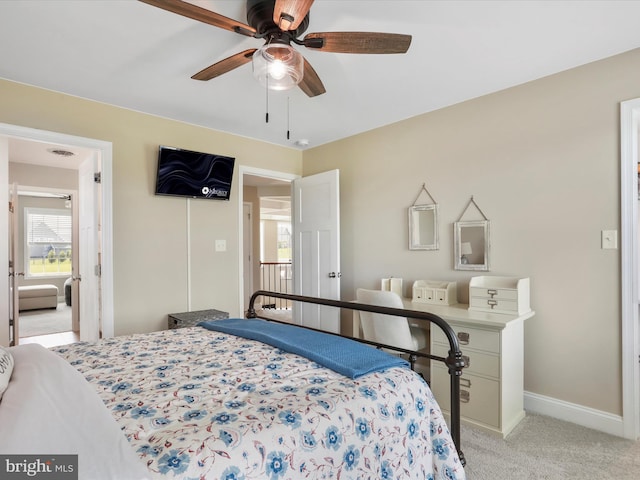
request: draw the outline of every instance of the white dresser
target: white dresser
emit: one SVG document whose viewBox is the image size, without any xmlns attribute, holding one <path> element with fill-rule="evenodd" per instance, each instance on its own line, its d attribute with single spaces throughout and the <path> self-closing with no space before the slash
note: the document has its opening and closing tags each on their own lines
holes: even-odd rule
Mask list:
<svg viewBox="0 0 640 480">
<path fill-rule="evenodd" d="M 414 303 L 409 299 L 404 299 L 405 309 L 429 312 L 438 315 L 449 323 L 458 337 L 462 353 L 468 366 L 463 371 L 460 382 L 461 400 L 461 417 L 463 422 L 500 435 L 504 437 L 525 417 L 523 406 L 523 381 L 524 321 L 534 315 L 533 311 L 521 314 L 502 314 L 468 310 L 468 305 L 462 304 L 443 306 Z M 446 414 L 450 409 L 450 379 L 447 368 L 442 362 L 431 361 L 431 388 L 441 408 Z M 430 353 L 445 358 L 448 354 L 448 342 L 444 334 L 439 328 L 434 326 L 430 333 Z"/>
</svg>

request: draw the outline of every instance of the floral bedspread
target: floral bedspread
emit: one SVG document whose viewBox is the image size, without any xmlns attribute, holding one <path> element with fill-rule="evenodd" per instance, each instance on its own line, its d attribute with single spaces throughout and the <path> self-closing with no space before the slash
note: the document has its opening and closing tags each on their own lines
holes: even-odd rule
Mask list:
<svg viewBox="0 0 640 480">
<path fill-rule="evenodd" d="M 260 479 L 464 479 L 465 475 L 442 415 L 427 385 L 418 375 L 406 368 L 393 368 L 352 380 L 304 358 L 252 340 L 194 327 L 107 339 L 94 343 L 80 343 L 52 349 L 76 367 L 93 385 L 122 428 L 130 443 L 152 472 L 160 478 L 241 480 Z"/>
</svg>

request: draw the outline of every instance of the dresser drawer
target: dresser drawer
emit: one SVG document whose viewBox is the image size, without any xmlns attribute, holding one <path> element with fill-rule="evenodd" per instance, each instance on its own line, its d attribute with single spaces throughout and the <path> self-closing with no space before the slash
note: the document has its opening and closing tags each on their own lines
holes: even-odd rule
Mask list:
<svg viewBox="0 0 640 480">
<path fill-rule="evenodd" d="M 500 354 L 500 333 L 497 331 L 492 331 L 463 326 L 455 326 L 451 325 L 458 338 L 461 350 L 465 350 L 472 349 Z M 448 341 L 443 331 L 437 327 L 431 327 L 431 337 L 434 342 L 444 344 L 448 346 Z"/>
<path fill-rule="evenodd" d="M 464 372 L 460 379 L 460 407 L 461 417 L 499 429 L 500 425 L 500 402 L 499 398 L 500 384 L 497 380 L 488 379 Z M 431 375 L 431 388 L 440 407 L 445 410 L 450 411 L 450 378 L 447 369 L 432 364 Z"/>
<path fill-rule="evenodd" d="M 469 308 L 484 311 L 491 311 L 497 313 L 510 313 L 518 311 L 518 303 L 517 299 L 512 300 L 506 298 L 470 297 L 469 302 Z"/>
<path fill-rule="evenodd" d="M 529 298 L 530 294 L 529 289 L 529 278 L 521 278 L 490 276 L 478 276 L 471 279 L 469 285 L 469 309 L 473 310 L 507 314 L 522 314 L 530 311 Z"/>
<path fill-rule="evenodd" d="M 518 290 L 511 288 L 502 288 L 480 287 L 470 287 L 469 290 L 470 290 L 469 295 L 475 297 L 488 298 L 492 298 L 504 300 L 511 300 L 516 301 L 518 298 Z"/>
<path fill-rule="evenodd" d="M 466 366 L 463 371 L 465 373 L 486 375 L 499 379 L 500 375 L 500 359 L 497 355 L 482 353 L 462 348 L 462 351 Z M 448 357 L 448 345 L 438 343 L 434 343 L 431 350 L 431 354 L 443 357 Z"/>
</svg>

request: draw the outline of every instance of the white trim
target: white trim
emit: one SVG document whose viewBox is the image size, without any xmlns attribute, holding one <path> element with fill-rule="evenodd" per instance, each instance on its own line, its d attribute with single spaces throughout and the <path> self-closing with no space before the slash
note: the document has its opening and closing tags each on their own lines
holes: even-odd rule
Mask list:
<svg viewBox="0 0 640 480">
<path fill-rule="evenodd" d="M 300 175 L 270 170 L 254 167 L 239 165 L 239 187 L 242 188 L 243 186 L 243 175 L 247 174 L 250 175 L 274 179 L 289 182 L 301 177 Z M 240 190 L 240 195 L 242 195 L 242 190 Z"/>
<path fill-rule="evenodd" d="M 238 237 L 242 243 L 244 233 L 243 230 L 243 213 L 244 195 L 243 191 L 244 185 L 244 176 L 245 174 L 275 179 L 290 182 L 300 177 L 300 175 L 275 171 L 268 170 L 254 167 L 239 165 L 237 178 L 238 190 Z M 239 311 L 241 315 L 244 310 L 244 288 L 243 252 L 243 248 L 239 248 L 237 262 L 239 270 Z"/>
<path fill-rule="evenodd" d="M 607 433 L 613 435 L 622 437 L 624 432 L 622 417 L 612 414 L 580 405 L 525 391 L 524 394 L 524 407 L 526 411 L 543 415 L 577 424 L 582 426 Z"/>
<path fill-rule="evenodd" d="M 101 244 L 101 277 L 100 282 L 101 286 L 102 330 L 102 337 L 106 338 L 115 336 L 114 314 L 113 267 L 114 263 L 113 240 L 113 210 L 112 197 L 113 193 L 112 154 L 112 143 L 93 140 L 96 149 L 100 150 L 100 162 L 102 205 Z"/>
<path fill-rule="evenodd" d="M 638 361 L 640 353 L 639 341 L 638 310 L 639 306 L 638 295 L 639 286 L 638 279 L 638 239 L 638 176 L 637 172 L 638 156 L 638 131 L 640 127 L 640 98 L 621 103 L 621 213 L 621 310 L 622 317 L 621 334 L 622 356 L 622 399 L 624 431 L 623 436 L 634 440 L 640 437 L 640 367 Z"/>
<path fill-rule="evenodd" d="M 255 291 L 253 274 L 254 274 L 255 259 L 253 253 L 253 243 L 254 235 L 253 230 L 254 206 L 253 202 L 246 202 L 243 197 L 242 236 L 239 243 L 242 243 L 243 256 L 241 262 L 241 266 L 243 274 L 243 281 L 242 304 L 243 308 L 240 314 L 244 313 L 244 309 L 246 305 L 244 301 L 245 294 L 244 290 L 245 284 L 248 284 L 251 291 Z M 250 274 L 247 282 L 244 281 L 244 275 L 246 270 L 244 267 L 244 262 L 246 261 L 247 257 L 245 249 L 245 240 L 244 236 L 248 233 L 244 229 L 245 216 L 244 211 L 245 207 L 248 208 L 249 225 L 248 240 L 250 252 Z"/>
<path fill-rule="evenodd" d="M 111 142 L 19 126 L 0 123 L 0 136 L 14 137 L 32 141 L 36 141 L 82 147 L 99 151 L 100 156 L 102 217 L 101 222 L 101 283 L 102 337 L 114 337 L 113 277 L 113 250 L 112 227 L 112 146 Z M 0 187 L 8 190 L 8 185 Z"/>
</svg>

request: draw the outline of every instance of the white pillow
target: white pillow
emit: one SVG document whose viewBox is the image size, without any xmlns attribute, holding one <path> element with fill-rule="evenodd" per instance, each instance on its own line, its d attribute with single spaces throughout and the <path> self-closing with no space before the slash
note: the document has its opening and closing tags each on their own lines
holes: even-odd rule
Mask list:
<svg viewBox="0 0 640 480">
<path fill-rule="evenodd" d="M 11 384 L 0 403 L 0 455 L 40 455 L 44 452 L 54 452 L 59 455 L 68 454 L 78 455 L 79 463 L 75 478 L 97 480 L 145 480 L 158 479 L 146 467 L 145 461 L 139 457 L 115 419 L 94 388 L 83 375 L 60 356 L 38 344 L 25 344 L 9 348 L 15 362 Z"/>
<path fill-rule="evenodd" d="M 9 381 L 13 371 L 14 361 L 13 357 L 9 351 L 0 346 L 0 401 L 9 383 Z"/>
</svg>

